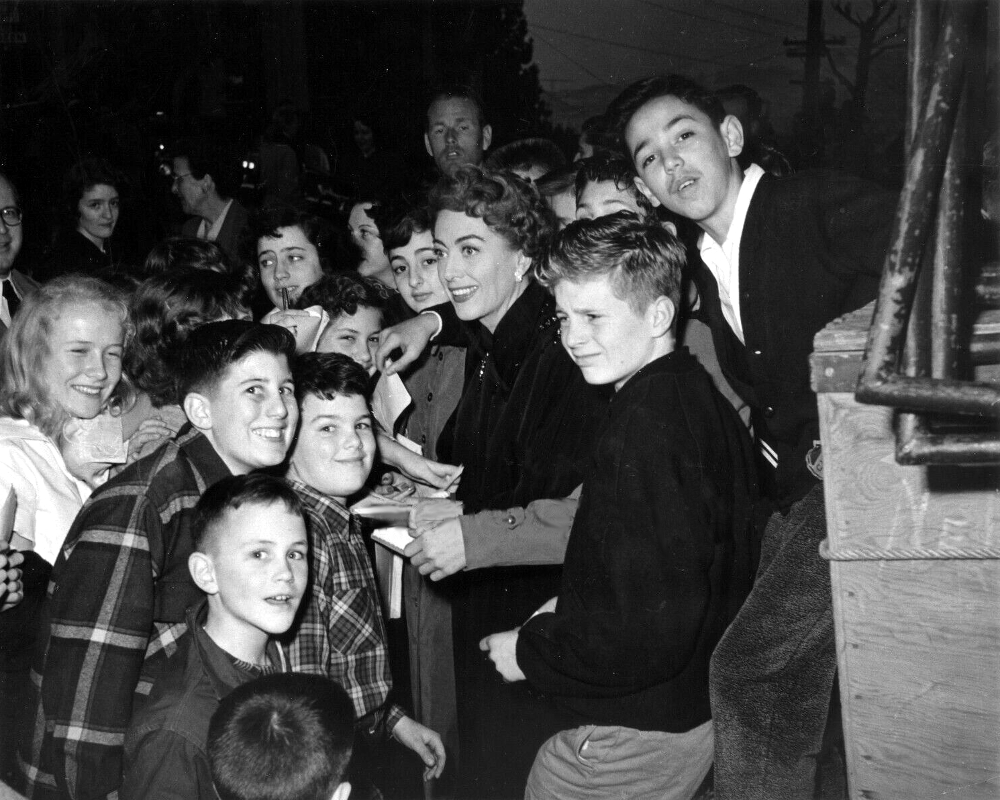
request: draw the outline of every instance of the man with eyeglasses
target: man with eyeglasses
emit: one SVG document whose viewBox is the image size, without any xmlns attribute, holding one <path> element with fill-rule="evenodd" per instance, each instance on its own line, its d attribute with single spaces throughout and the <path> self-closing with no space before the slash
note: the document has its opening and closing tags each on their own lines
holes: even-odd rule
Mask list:
<svg viewBox="0 0 1000 800">
<path fill-rule="evenodd" d="M 229 159 L 222 153 L 204 143 L 192 140 L 176 144 L 172 161 L 172 193 L 179 198 L 184 212 L 193 216 L 183 224 L 181 232 L 183 236 L 216 242 L 232 258 L 238 260 L 239 241 L 248 221 L 247 211 L 232 196 L 236 176 L 235 159 Z"/>
<path fill-rule="evenodd" d="M 22 217 L 17 190 L 6 176 L 0 173 L 0 281 L 2 281 L 2 301 L 0 301 L 0 337 L 5 333 L 23 298 L 38 287 L 38 283 L 13 267 L 22 246 L 23 236 L 21 224 Z"/>
</svg>

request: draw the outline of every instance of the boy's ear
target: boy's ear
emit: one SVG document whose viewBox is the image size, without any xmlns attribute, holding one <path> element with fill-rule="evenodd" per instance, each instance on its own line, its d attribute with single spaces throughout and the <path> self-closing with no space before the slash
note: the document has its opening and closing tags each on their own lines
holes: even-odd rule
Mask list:
<svg viewBox="0 0 1000 800">
<path fill-rule="evenodd" d="M 214 595 L 218 593 L 218 588 L 215 577 L 214 564 L 209 555 L 196 551 L 190 554 L 188 561 L 189 571 L 196 586 L 208 595 Z"/>
<path fill-rule="evenodd" d="M 742 126 L 738 118 L 734 115 L 727 115 L 720 126 L 720 133 L 727 146 L 728 155 L 731 157 L 736 157 L 742 152 L 744 145 L 744 135 Z"/>
<path fill-rule="evenodd" d="M 488 124 L 482 127 L 482 149 L 484 152 L 489 149 L 492 141 L 492 126 Z"/>
<path fill-rule="evenodd" d="M 339 785 L 331 797 L 331 800 L 348 800 L 351 790 L 351 784 L 345 781 L 339 784 Z"/>
<path fill-rule="evenodd" d="M 654 208 L 660 206 L 661 204 L 659 200 L 652 192 L 640 177 L 636 176 L 633 179 L 636 186 L 639 190 L 649 201 Z"/>
<path fill-rule="evenodd" d="M 676 317 L 676 309 L 674 304 L 666 295 L 661 295 L 653 301 L 647 311 L 652 327 L 654 336 L 659 337 L 666 335 L 671 331 Z"/>
<path fill-rule="evenodd" d="M 210 399 L 206 396 L 197 392 L 191 392 L 185 396 L 183 403 L 183 409 L 189 421 L 197 428 L 202 431 L 206 431 L 212 429 L 212 404 Z"/>
<path fill-rule="evenodd" d="M 434 154 L 431 145 L 428 134 L 425 131 L 423 139 L 424 138 L 425 147 L 427 154 L 433 157 Z"/>
</svg>

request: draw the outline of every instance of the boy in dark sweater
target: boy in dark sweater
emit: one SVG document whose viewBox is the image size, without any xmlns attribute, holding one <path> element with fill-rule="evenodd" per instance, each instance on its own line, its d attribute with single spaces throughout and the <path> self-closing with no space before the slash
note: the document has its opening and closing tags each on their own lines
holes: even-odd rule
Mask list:
<svg viewBox="0 0 1000 800">
<path fill-rule="evenodd" d="M 566 714 L 568 727 L 541 747 L 529 778 L 525 798 L 692 797 L 712 763 L 713 735 L 709 708 L 708 667 L 712 650 L 750 590 L 751 511 L 756 491 L 749 437 L 731 405 L 715 390 L 708 375 L 685 348 L 676 349 L 674 336 L 684 249 L 670 232 L 619 214 L 572 224 L 557 237 L 541 279 L 554 290 L 564 345 L 590 384 L 613 384 L 616 391 L 596 440 L 568 546 L 560 594 L 519 629 L 489 636 L 481 644 L 505 680 L 525 680 L 554 699 Z"/>
</svg>

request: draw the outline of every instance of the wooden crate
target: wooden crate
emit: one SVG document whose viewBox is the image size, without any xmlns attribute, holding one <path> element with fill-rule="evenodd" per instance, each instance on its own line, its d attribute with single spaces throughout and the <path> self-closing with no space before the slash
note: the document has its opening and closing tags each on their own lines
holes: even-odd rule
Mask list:
<svg viewBox="0 0 1000 800">
<path fill-rule="evenodd" d="M 1000 798 L 1000 557 L 1000 471 L 992 468 L 902 467 L 895 462 L 892 409 L 856 403 L 853 395 L 871 312 L 870 308 L 839 320 L 816 336 L 812 381 L 817 391 L 823 444 L 828 533 L 825 549 L 830 557 L 842 704 L 851 798 L 946 798 L 950 800 Z"/>
</svg>

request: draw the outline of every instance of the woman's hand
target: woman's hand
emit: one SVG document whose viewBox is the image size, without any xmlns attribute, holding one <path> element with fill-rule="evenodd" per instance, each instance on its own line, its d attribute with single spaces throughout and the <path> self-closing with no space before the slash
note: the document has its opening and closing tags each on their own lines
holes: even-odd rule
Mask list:
<svg viewBox="0 0 1000 800">
<path fill-rule="evenodd" d="M 444 745 L 439 734 L 423 725 L 408 717 L 404 716 L 395 726 L 391 732 L 392 737 L 417 754 L 426 766 L 423 775 L 425 781 L 440 777 L 445 766 L 446 756 Z"/>
<path fill-rule="evenodd" d="M 401 501 L 413 495 L 416 491 L 416 486 L 409 480 L 398 473 L 393 471 L 388 471 L 381 477 L 380 482 L 373 490 L 374 494 L 396 501 Z"/>
<path fill-rule="evenodd" d="M 175 431 L 161 419 L 155 415 L 142 421 L 136 430 L 127 441 L 127 463 L 131 463 L 151 451 L 148 446 L 153 443 L 158 443 L 170 438 L 174 435 Z"/>
<path fill-rule="evenodd" d="M 376 367 L 388 376 L 403 370 L 415 361 L 423 352 L 438 329 L 440 321 L 436 314 L 419 314 L 415 317 L 380 331 L 380 344 L 375 356 Z M 402 355 L 394 361 L 389 356 L 398 349 Z"/>
</svg>

